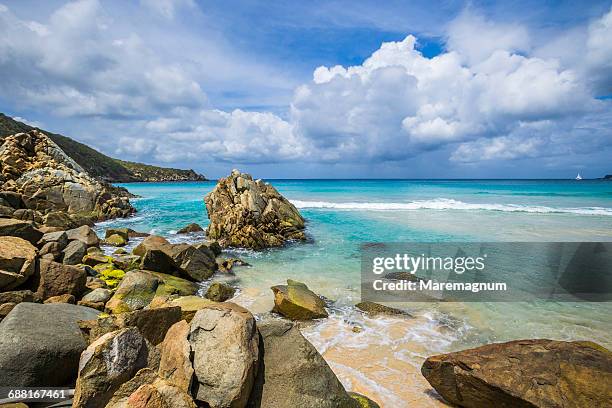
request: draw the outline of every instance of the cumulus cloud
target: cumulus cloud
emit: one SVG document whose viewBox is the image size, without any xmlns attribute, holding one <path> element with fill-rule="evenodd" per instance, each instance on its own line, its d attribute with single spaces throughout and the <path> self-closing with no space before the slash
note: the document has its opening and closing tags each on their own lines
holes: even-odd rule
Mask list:
<svg viewBox="0 0 612 408">
<path fill-rule="evenodd" d="M 0 98 L 14 98 L 16 104 L 66 117 L 95 117 L 116 135 L 105 140 L 107 150 L 123 157 L 179 164 L 186 162 L 274 163 L 295 161 L 333 163 L 404 161 L 429 150 L 447 151 L 451 163 L 473 163 L 485 160 L 508 160 L 566 155 L 610 146 L 610 102 L 594 98 L 610 92 L 612 55 L 609 38 L 612 34 L 612 11 L 582 28 L 574 43 L 582 46 L 583 58 L 558 54 L 559 46 L 534 50 L 528 29 L 518 24 L 492 22 L 468 9 L 449 24 L 445 51 L 430 59 L 421 54 L 416 36 L 408 35 L 404 40 L 385 43 L 360 65 L 315 68 L 312 80 L 296 88 L 287 116 L 238 109 L 227 111 L 216 109 L 207 97 L 204 84 L 193 72 L 205 72 L 215 59 L 195 55 L 180 61 L 163 57 L 146 36 L 116 28 L 98 0 L 78 0 L 59 8 L 44 23 L 17 18 L 7 7 L 0 7 Z M 141 4 L 164 18 L 173 19 L 181 7 L 193 7 L 192 1 L 142 0 Z"/>
<path fill-rule="evenodd" d="M 0 87 L 5 98 L 12 98 L 19 104 L 52 112 L 64 116 L 113 116 L 126 117 L 158 112 L 177 106 L 199 107 L 206 105 L 206 96 L 198 83 L 178 65 L 166 62 L 154 53 L 138 35 L 132 34 L 121 36 L 111 28 L 112 20 L 106 16 L 98 0 L 83 0 L 68 3 L 53 12 L 46 23 L 18 19 L 6 6 L 0 12 L 0 74 L 3 78 Z"/>
</svg>

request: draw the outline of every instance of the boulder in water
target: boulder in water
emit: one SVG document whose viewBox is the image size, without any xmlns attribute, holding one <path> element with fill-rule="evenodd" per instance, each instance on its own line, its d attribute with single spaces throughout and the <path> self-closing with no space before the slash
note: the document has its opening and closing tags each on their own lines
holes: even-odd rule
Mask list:
<svg viewBox="0 0 612 408">
<path fill-rule="evenodd" d="M 304 220 L 297 209 L 271 185 L 261 180 L 253 180 L 252 175 L 233 170 L 229 177 L 220 179 L 214 189 L 205 197 L 205 201 L 210 224 L 207 229 L 207 234 L 209 238 L 217 240 L 223 246 L 242 247 L 254 249 L 259 249 L 282 246 L 287 240 L 305 240 L 304 227 Z"/>
<path fill-rule="evenodd" d="M 289 279 L 287 279 L 287 285 L 278 285 L 271 288 L 274 293 L 274 306 L 273 311 L 293 320 L 307 320 L 328 317 L 328 313 L 325 309 L 325 303 L 318 295 L 313 292 L 303 283 Z"/>
</svg>

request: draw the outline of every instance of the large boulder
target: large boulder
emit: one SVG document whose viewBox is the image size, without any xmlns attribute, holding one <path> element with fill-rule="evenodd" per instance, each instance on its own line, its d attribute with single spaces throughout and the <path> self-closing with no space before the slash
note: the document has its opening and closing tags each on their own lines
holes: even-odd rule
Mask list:
<svg viewBox="0 0 612 408">
<path fill-rule="evenodd" d="M 127 191 L 101 182 L 90 176 L 56 144 L 46 135 L 38 130 L 32 130 L 26 133 L 20 133 L 4 138 L 0 147 L 0 161 L 3 165 L 1 171 L 5 189 L 22 194 L 26 207 L 43 212 L 63 212 L 98 219 L 103 219 L 127 216 L 135 211 L 129 203 Z M 52 225 L 53 220 L 45 220 L 46 225 Z"/>
<path fill-rule="evenodd" d="M 207 234 L 209 238 L 218 240 L 222 246 L 243 247 L 255 249 L 281 246 L 288 240 L 305 240 L 304 220 L 296 208 L 271 185 L 261 180 L 254 181 L 251 175 L 233 170 L 229 177 L 220 179 L 216 186 L 205 198 L 206 207 L 210 223 L 207 229 Z"/>
<path fill-rule="evenodd" d="M 196 313 L 191 323 L 191 329 L 189 339 L 193 355 L 194 378 L 194 398 L 207 404 L 212 408 L 233 407 L 245 407 L 250 394 L 257 370 L 259 355 L 259 337 L 256 327 L 254 317 L 245 309 L 232 303 L 218 303 L 202 309 Z"/>
<path fill-rule="evenodd" d="M 274 294 L 274 306 L 273 311 L 293 320 L 307 320 L 327 317 L 328 313 L 325 309 L 325 303 L 318 295 L 313 292 L 303 283 L 289 279 L 287 279 L 287 285 L 278 285 L 271 288 Z"/>
<path fill-rule="evenodd" d="M 86 290 L 87 275 L 85 271 L 77 267 L 61 264 L 50 260 L 40 259 L 40 272 L 37 281 L 37 293 L 40 298 L 45 300 L 51 297 L 67 294 L 72 295 L 77 298 Z"/>
<path fill-rule="evenodd" d="M 249 403 L 249 407 L 268 408 L 287 407 L 348 408 L 360 408 L 358 402 L 351 398 L 326 362 L 313 346 L 302 335 L 296 326 L 289 322 L 281 320 L 272 319 L 258 323 L 261 340 L 263 358 L 260 358 L 260 365 L 254 388 Z"/>
<path fill-rule="evenodd" d="M 12 236 L 21 238 L 28 241 L 33 244 L 35 244 L 42 238 L 43 234 L 40 230 L 36 229 L 31 222 L 14 219 L 0 218 L 0 236 Z"/>
<path fill-rule="evenodd" d="M 7 236 L 5 237 L 0 237 L 0 290 L 5 291 L 15 288 L 22 284 L 31 276 L 36 272 L 36 248 L 29 242 L 23 239 L 16 237 Z"/>
<path fill-rule="evenodd" d="M 74 395 L 73 406 L 87 408 L 103 408 L 123 383 L 130 380 L 139 369 L 146 367 L 148 358 L 148 350 L 145 340 L 136 327 L 130 327 L 106 334 L 90 344 L 82 354 L 79 363 L 79 370 Z"/>
<path fill-rule="evenodd" d="M 427 380 L 444 399 L 459 406 L 472 408 L 499 407 L 593 407 L 608 406 L 612 400 L 612 353 L 601 346 L 588 342 L 570 342 L 539 339 L 535 340 L 521 340 L 492 344 L 457 352 L 429 357 L 420 370 Z"/>
<path fill-rule="evenodd" d="M 77 321 L 95 319 L 99 312 L 85 307 L 60 303 L 53 304 L 19 303 L 0 323 L 0 383 L 4 386 L 29 387 L 56 386 L 68 386 L 76 379 L 80 354 L 88 346 L 81 333 Z"/>
</svg>

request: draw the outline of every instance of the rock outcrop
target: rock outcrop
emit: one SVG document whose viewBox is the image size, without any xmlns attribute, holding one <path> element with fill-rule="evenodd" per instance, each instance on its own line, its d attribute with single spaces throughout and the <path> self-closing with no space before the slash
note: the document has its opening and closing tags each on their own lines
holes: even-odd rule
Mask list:
<svg viewBox="0 0 612 408">
<path fill-rule="evenodd" d="M 210 223 L 207 229 L 208 237 L 219 241 L 222 246 L 241 247 L 255 249 L 259 249 L 282 246 L 287 240 L 305 240 L 304 220 L 296 208 L 271 185 L 261 180 L 254 181 L 251 175 L 233 170 L 229 177 L 220 179 L 213 191 L 206 195 L 205 202 Z"/>
<path fill-rule="evenodd" d="M 20 303 L 0 323 L 0 383 L 4 386 L 34 387 L 51 386 L 64 386 L 70 384 L 76 377 L 79 359 L 82 352 L 87 346 L 77 323 L 80 320 L 95 319 L 99 312 L 85 307 L 61 303 L 50 304 Z"/>
<path fill-rule="evenodd" d="M 90 176 L 56 144 L 45 134 L 37 130 L 32 130 L 26 133 L 20 133 L 4 138 L 0 150 L 1 176 L 2 189 L 22 194 L 25 206 L 42 214 L 56 212 L 63 212 L 72 215 L 76 218 L 96 220 L 128 216 L 135 211 L 129 202 L 126 191 L 101 182 Z M 83 224 L 77 220 L 76 224 Z"/>
<path fill-rule="evenodd" d="M 427 380 L 444 399 L 459 406 L 472 408 L 499 407 L 593 407 L 608 406 L 612 400 L 612 353 L 601 346 L 588 342 L 568 342 L 541 339 L 537 340 L 522 340 L 493 344 L 457 352 L 429 357 L 420 370 Z"/>
<path fill-rule="evenodd" d="M 313 292 L 303 283 L 289 279 L 287 279 L 287 285 L 278 285 L 271 288 L 274 294 L 274 306 L 273 311 L 293 320 L 307 320 L 328 317 L 328 313 L 325 309 L 325 303 L 318 295 Z"/>
</svg>

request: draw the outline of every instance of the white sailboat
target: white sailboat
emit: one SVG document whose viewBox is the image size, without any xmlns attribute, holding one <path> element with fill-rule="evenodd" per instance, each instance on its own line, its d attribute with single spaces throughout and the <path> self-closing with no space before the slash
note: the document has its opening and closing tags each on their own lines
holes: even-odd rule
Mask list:
<svg viewBox="0 0 612 408">
<path fill-rule="evenodd" d="M 575 179 L 578 180 L 582 180 L 582 175 L 581 177 L 580 173 L 578 173 Z"/>
</svg>

